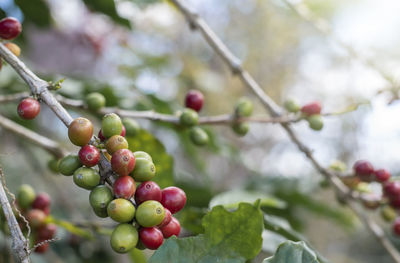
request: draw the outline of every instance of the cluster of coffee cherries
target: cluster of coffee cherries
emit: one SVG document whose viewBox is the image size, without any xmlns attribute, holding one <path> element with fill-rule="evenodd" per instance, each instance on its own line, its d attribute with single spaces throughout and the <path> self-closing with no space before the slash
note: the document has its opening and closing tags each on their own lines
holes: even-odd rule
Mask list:
<svg viewBox="0 0 400 263">
<path fill-rule="evenodd" d="M 15 38 L 21 33 L 22 29 L 20 22 L 16 19 L 12 17 L 7 17 L 1 20 L 0 21 L 0 39 L 5 40 L 11 40 Z M 4 44 L 14 55 L 19 56 L 21 51 L 18 45 L 15 44 L 10 42 L 8 42 Z M 2 60 L 0 60 L 0 70 L 2 66 Z"/>
<path fill-rule="evenodd" d="M 77 186 L 91 191 L 89 197 L 90 205 L 97 216 L 104 218 L 109 217 L 119 223 L 111 235 L 111 246 L 117 253 L 126 253 L 135 247 L 152 249 L 156 249 L 162 244 L 164 239 L 174 235 L 178 236 L 180 232 L 180 223 L 172 215 L 182 209 L 186 202 L 186 196 L 183 190 L 176 187 L 168 187 L 162 190 L 152 179 L 157 172 L 151 156 L 147 153 L 142 151 L 131 152 L 128 148 L 128 143 L 124 135 L 136 134 L 137 124 L 129 119 L 121 120 L 118 115 L 111 113 L 103 116 L 102 123 L 96 142 L 92 141 L 93 131 L 93 125 L 88 119 L 80 117 L 72 121 L 68 130 L 69 139 L 73 144 L 81 147 L 77 155 L 69 155 L 61 159 L 58 163 L 58 170 L 62 175 L 73 176 L 73 180 Z M 113 183 L 112 189 L 102 183 L 99 169 L 94 168 L 100 163 L 101 154 L 104 154 L 111 164 L 112 172 L 117 177 Z M 100 96 L 92 95 L 93 101 L 97 101 Z"/>
<path fill-rule="evenodd" d="M 47 218 L 50 214 L 50 206 L 51 202 L 50 198 L 48 194 L 43 192 L 36 194 L 34 189 L 29 185 L 25 184 L 20 186 L 17 195 L 16 203 L 23 216 L 28 220 L 30 227 L 32 231 L 33 243 L 34 245 L 53 238 L 56 234 L 57 226 L 51 223 L 47 222 Z M 49 242 L 43 242 L 40 246 L 36 247 L 35 252 L 38 253 L 42 253 L 46 252 L 49 248 Z M 15 215 L 17 218 L 21 229 L 24 231 L 26 230 L 26 225 L 16 212 Z"/>
<path fill-rule="evenodd" d="M 299 105 L 296 101 L 292 100 L 287 100 L 284 102 L 284 106 L 287 111 L 293 113 L 298 113 L 300 112 L 302 116 L 303 117 L 307 120 L 310 128 L 317 131 L 321 130 L 323 127 L 323 120 L 321 116 L 321 113 L 322 107 L 320 102 L 316 101 L 308 103 L 302 106 Z"/>
</svg>

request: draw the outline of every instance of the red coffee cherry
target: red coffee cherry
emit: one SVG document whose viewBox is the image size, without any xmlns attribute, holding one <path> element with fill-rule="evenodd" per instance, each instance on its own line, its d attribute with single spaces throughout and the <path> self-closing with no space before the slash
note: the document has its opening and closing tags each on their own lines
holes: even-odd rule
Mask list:
<svg viewBox="0 0 400 263">
<path fill-rule="evenodd" d="M 29 120 L 33 119 L 39 114 L 40 110 L 40 105 L 38 101 L 32 98 L 26 98 L 19 103 L 17 110 L 18 114 L 21 118 Z"/>
<path fill-rule="evenodd" d="M 37 234 L 38 239 L 44 240 L 51 239 L 53 238 L 56 232 L 57 228 L 58 227 L 54 224 L 46 224 L 38 229 Z"/>
<path fill-rule="evenodd" d="M 379 182 L 385 182 L 389 180 L 391 176 L 390 172 L 388 170 L 384 169 L 379 169 L 374 172 L 376 180 Z"/>
<path fill-rule="evenodd" d="M 198 112 L 201 110 L 204 102 L 204 98 L 203 94 L 199 91 L 195 90 L 190 90 L 187 94 L 185 98 L 185 106 L 188 108 L 190 108 Z"/>
<path fill-rule="evenodd" d="M 130 150 L 126 149 L 120 149 L 113 154 L 111 160 L 111 164 L 113 171 L 120 175 L 121 176 L 127 176 L 134 169 L 135 165 L 135 158 L 133 154 Z"/>
<path fill-rule="evenodd" d="M 400 218 L 396 218 L 396 219 L 393 225 L 393 232 L 398 236 L 400 236 Z"/>
<path fill-rule="evenodd" d="M 1 20 L 0 21 L 0 38 L 4 39 L 9 40 L 16 38 L 21 32 L 22 31 L 22 27 L 19 21 L 16 19 L 12 17 L 7 17 Z"/>
<path fill-rule="evenodd" d="M 168 238 L 174 235 L 177 236 L 179 236 L 181 229 L 180 223 L 179 222 L 176 218 L 172 217 L 170 223 L 165 226 L 160 228 L 161 231 L 164 237 L 164 238 Z"/>
<path fill-rule="evenodd" d="M 311 115 L 320 114 L 322 108 L 321 103 L 316 101 L 317 102 L 312 102 L 305 105 L 301 108 L 301 112 L 306 115 L 310 116 Z"/>
<path fill-rule="evenodd" d="M 93 126 L 89 119 L 84 118 L 80 117 L 72 121 L 68 129 L 68 135 L 71 142 L 75 145 L 80 146 L 84 146 L 88 144 L 93 134 Z"/>
<path fill-rule="evenodd" d="M 120 198 L 129 199 L 135 194 L 136 186 L 135 182 L 133 178 L 129 176 L 120 176 L 114 183 L 113 188 L 114 194 L 116 198 Z"/>
<path fill-rule="evenodd" d="M 38 228 L 44 225 L 44 224 L 46 217 L 45 213 L 41 210 L 37 209 L 31 209 L 27 214 L 27 219 L 29 223 L 32 228 Z"/>
<path fill-rule="evenodd" d="M 43 211 L 47 208 L 51 207 L 50 206 L 51 201 L 50 196 L 46 193 L 42 192 L 37 195 L 32 205 L 32 208 L 39 209 Z"/>
<path fill-rule="evenodd" d="M 91 167 L 97 165 L 100 159 L 100 152 L 95 146 L 91 145 L 84 145 L 80 150 L 78 155 L 81 162 L 81 163 L 87 167 Z"/>
<path fill-rule="evenodd" d="M 102 133 L 102 132 L 101 128 L 98 133 L 98 138 L 101 140 L 99 141 L 103 141 L 102 142 L 106 140 L 106 139 Z"/>
<path fill-rule="evenodd" d="M 354 171 L 357 176 L 363 181 L 368 181 L 366 182 L 373 180 L 374 174 L 374 168 L 372 164 L 368 161 L 364 160 L 358 160 L 353 166 Z"/>
<path fill-rule="evenodd" d="M 168 209 L 164 208 L 165 212 L 165 215 L 163 221 L 156 227 L 161 228 L 167 225 L 171 222 L 172 216 L 171 212 Z"/>
<path fill-rule="evenodd" d="M 398 196 L 391 196 L 389 199 L 389 204 L 394 208 L 400 208 L 400 195 L 396 195 Z"/>
<path fill-rule="evenodd" d="M 146 201 L 150 200 L 154 200 L 160 202 L 161 202 L 162 196 L 160 187 L 155 182 L 151 181 L 148 181 L 144 182 L 137 188 L 135 196 L 135 200 L 137 204 L 140 204 Z"/>
<path fill-rule="evenodd" d="M 122 125 L 122 130 L 120 136 L 121 136 L 125 137 L 126 133 L 126 129 L 124 125 Z"/>
<path fill-rule="evenodd" d="M 161 246 L 163 242 L 163 235 L 161 231 L 155 227 L 150 227 L 148 228 L 141 228 L 139 232 L 140 241 L 149 249 L 155 250 Z"/>
<path fill-rule="evenodd" d="M 186 195 L 184 191 L 177 187 L 168 187 L 162 190 L 162 198 L 161 203 L 165 208 L 169 209 L 172 214 L 174 214 L 181 210 L 184 206 L 186 202 Z"/>
<path fill-rule="evenodd" d="M 34 252 L 37 253 L 42 254 L 46 252 L 49 248 L 49 243 L 46 243 L 42 244 L 42 245 L 35 248 Z M 40 240 L 40 239 L 36 241 L 36 245 L 37 244 L 44 241 L 45 240 Z"/>
<path fill-rule="evenodd" d="M 388 197 L 389 198 L 395 197 L 396 196 L 400 196 L 400 181 L 391 181 L 393 182 L 388 182 L 384 183 L 383 187 L 383 191 L 384 195 Z"/>
</svg>

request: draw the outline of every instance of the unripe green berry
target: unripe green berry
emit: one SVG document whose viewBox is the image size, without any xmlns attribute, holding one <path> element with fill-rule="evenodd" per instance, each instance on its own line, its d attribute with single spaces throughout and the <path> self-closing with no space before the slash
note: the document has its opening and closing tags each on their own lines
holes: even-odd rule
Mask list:
<svg viewBox="0 0 400 263">
<path fill-rule="evenodd" d="M 97 185 L 91 192 L 89 196 L 90 205 L 91 205 L 93 209 L 96 214 L 97 215 L 101 217 L 107 217 L 107 207 L 109 203 L 113 200 L 113 196 L 112 192 L 109 188 L 104 185 Z"/>
<path fill-rule="evenodd" d="M 134 169 L 130 174 L 134 179 L 135 181 L 139 182 L 148 181 L 152 179 L 155 176 L 156 170 L 155 166 L 152 161 L 147 160 L 149 159 L 141 158 L 137 158 L 136 160 Z"/>
<path fill-rule="evenodd" d="M 208 135 L 202 128 L 198 127 L 192 127 L 189 134 L 191 140 L 195 145 L 199 146 L 203 146 L 209 143 L 209 137 Z"/>
<path fill-rule="evenodd" d="M 36 197 L 36 194 L 34 190 L 30 185 L 24 184 L 22 185 L 21 185 L 18 191 L 17 198 L 19 206 L 23 209 L 25 209 L 31 206 Z"/>
<path fill-rule="evenodd" d="M 83 167 L 81 167 L 74 172 L 73 179 L 74 183 L 78 186 L 85 189 L 90 190 L 96 187 L 100 182 L 100 176 L 98 172 L 91 168 Z"/>
<path fill-rule="evenodd" d="M 122 122 L 119 116 L 114 113 L 110 113 L 105 115 L 102 120 L 102 126 L 101 130 L 104 137 L 109 138 L 113 136 L 114 135 L 120 135 L 122 131 Z"/>
<path fill-rule="evenodd" d="M 131 137 L 136 136 L 139 132 L 141 128 L 140 127 L 140 126 L 135 120 L 127 118 L 125 118 L 121 120 L 126 130 L 126 136 Z"/>
<path fill-rule="evenodd" d="M 329 167 L 330 169 L 338 172 L 345 172 L 347 169 L 347 165 L 344 163 L 338 160 L 336 160 L 332 162 Z"/>
<path fill-rule="evenodd" d="M 284 108 L 289 112 L 296 113 L 300 111 L 301 106 L 295 101 L 291 99 L 289 99 L 284 102 Z"/>
<path fill-rule="evenodd" d="M 233 130 L 237 135 L 242 136 L 246 135 L 249 130 L 249 124 L 245 122 L 237 122 L 232 125 L 232 128 Z"/>
<path fill-rule="evenodd" d="M 317 131 L 321 130 L 323 127 L 323 120 L 321 116 L 319 115 L 312 115 L 307 118 L 307 119 L 310 128 Z"/>
<path fill-rule="evenodd" d="M 106 101 L 105 97 L 101 94 L 97 92 L 95 92 L 88 94 L 86 97 L 86 103 L 90 111 L 97 111 L 104 107 L 106 102 Z"/>
<path fill-rule="evenodd" d="M 94 211 L 95 215 L 101 218 L 107 218 L 108 216 L 107 209 L 97 209 L 93 208 L 93 213 Z"/>
<path fill-rule="evenodd" d="M 136 220 L 141 226 L 146 227 L 152 227 L 160 224 L 163 220 L 165 216 L 165 210 L 162 204 L 157 201 L 149 200 L 151 201 L 146 201 L 139 205 L 137 209 L 136 216 Z"/>
<path fill-rule="evenodd" d="M 380 212 L 381 216 L 385 221 L 390 222 L 394 221 L 395 220 L 397 216 L 397 212 L 390 206 L 384 206 L 381 210 Z"/>
<path fill-rule="evenodd" d="M 138 232 L 135 227 L 130 224 L 119 224 L 114 230 L 112 233 L 110 241 L 112 249 L 116 252 L 119 253 L 126 253 L 131 250 L 137 245 L 139 237 L 138 236 Z"/>
<path fill-rule="evenodd" d="M 64 175 L 69 176 L 73 174 L 78 168 L 82 166 L 82 165 L 78 156 L 76 155 L 70 155 L 63 157 L 60 161 L 58 167 L 59 172 Z"/>
<path fill-rule="evenodd" d="M 238 117 L 250 117 L 253 111 L 253 104 L 251 100 L 245 97 L 241 98 L 235 105 L 235 116 Z"/>
<path fill-rule="evenodd" d="M 48 162 L 48 167 L 52 172 L 57 173 L 59 172 L 58 167 L 60 160 L 58 159 L 50 159 Z"/>
<path fill-rule="evenodd" d="M 126 223 L 132 221 L 135 215 L 135 210 L 136 210 L 133 204 L 128 200 L 120 198 L 116 199 L 115 199 L 108 204 L 107 208 L 107 212 L 110 217 L 111 218 L 115 221 L 121 223 Z"/>
<path fill-rule="evenodd" d="M 135 151 L 137 152 L 133 152 L 133 154 L 135 157 L 135 159 L 142 158 L 146 159 L 152 162 L 153 162 L 152 157 L 147 152 L 141 151 Z"/>
<path fill-rule="evenodd" d="M 186 127 L 191 127 L 197 125 L 198 121 L 198 113 L 195 111 L 191 109 L 187 108 L 185 108 L 181 114 L 180 117 L 180 124 Z"/>
<path fill-rule="evenodd" d="M 126 139 L 122 136 L 118 135 L 114 135 L 108 139 L 106 143 L 106 148 L 108 153 L 111 155 L 117 151 L 121 149 L 127 149 L 128 147 L 128 143 Z"/>
</svg>

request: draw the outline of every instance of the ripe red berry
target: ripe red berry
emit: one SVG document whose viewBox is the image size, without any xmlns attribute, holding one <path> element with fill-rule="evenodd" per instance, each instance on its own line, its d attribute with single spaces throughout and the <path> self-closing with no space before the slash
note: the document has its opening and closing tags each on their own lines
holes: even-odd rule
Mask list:
<svg viewBox="0 0 400 263">
<path fill-rule="evenodd" d="M 400 236 L 400 218 L 396 218 L 396 219 L 393 225 L 393 230 L 396 235 Z"/>
<path fill-rule="evenodd" d="M 356 162 L 353 167 L 355 174 L 363 181 L 372 181 L 372 180 L 374 176 L 374 168 L 372 164 L 368 161 L 362 160 L 360 160 Z"/>
<path fill-rule="evenodd" d="M 105 141 L 106 139 L 102 133 L 102 132 L 101 128 L 98 133 L 98 137 L 100 140 L 101 141 Z"/>
<path fill-rule="evenodd" d="M 155 182 L 151 181 L 148 181 L 144 182 L 137 188 L 135 196 L 135 200 L 137 204 L 141 204 L 143 202 L 150 200 L 154 200 L 160 202 L 161 202 L 162 196 L 160 187 Z"/>
<path fill-rule="evenodd" d="M 120 136 L 121 136 L 125 137 L 126 133 L 126 129 L 124 125 L 122 125 L 122 130 Z"/>
<path fill-rule="evenodd" d="M 204 98 L 203 94 L 199 91 L 195 90 L 190 90 L 187 94 L 185 98 L 185 106 L 188 108 L 190 108 L 198 112 L 201 110 L 204 102 Z"/>
<path fill-rule="evenodd" d="M 135 158 L 133 154 L 130 150 L 126 149 L 120 149 L 113 154 L 111 160 L 111 164 L 113 171 L 120 175 L 121 176 L 127 176 L 134 169 L 135 165 Z"/>
<path fill-rule="evenodd" d="M 51 201 L 50 196 L 46 193 L 39 193 L 36 197 L 32 205 L 33 208 L 35 209 L 39 209 L 43 211 L 47 208 L 51 207 L 50 206 Z"/>
<path fill-rule="evenodd" d="M 40 105 L 38 101 L 32 98 L 26 98 L 19 103 L 17 110 L 18 114 L 21 118 L 29 120 L 33 119 L 39 114 L 40 110 Z"/>
<path fill-rule="evenodd" d="M 36 247 L 34 252 L 37 253 L 41 254 L 46 252 L 49 248 L 49 243 L 45 243 L 40 246 Z M 45 240 L 37 240 L 36 244 L 37 244 L 44 241 Z"/>
<path fill-rule="evenodd" d="M 186 202 L 186 195 L 184 191 L 177 187 L 168 187 L 162 190 L 162 198 L 161 203 L 165 208 L 169 209 L 172 214 L 174 214 L 181 210 L 184 206 Z"/>
<path fill-rule="evenodd" d="M 315 101 L 317 102 L 312 102 L 305 105 L 301 108 L 301 112 L 309 116 L 311 115 L 320 114 L 321 112 L 322 107 L 320 103 L 320 102 Z"/>
<path fill-rule="evenodd" d="M 392 207 L 395 208 L 400 208 L 400 195 L 395 195 L 397 196 L 392 196 L 389 198 L 389 202 Z"/>
<path fill-rule="evenodd" d="M 16 19 L 12 17 L 7 17 L 1 20 L 0 21 L 0 38 L 4 39 L 9 40 L 16 38 L 21 32 L 22 31 L 22 27 L 19 21 Z"/>
<path fill-rule="evenodd" d="M 150 227 L 148 228 L 141 228 L 139 232 L 139 236 L 141 241 L 144 245 L 146 248 L 154 250 L 161 246 L 163 242 L 163 235 L 161 231 L 158 228 L 154 227 Z"/>
<path fill-rule="evenodd" d="M 52 239 L 56 233 L 57 227 L 55 224 L 46 224 L 38 229 L 37 233 L 37 237 L 42 240 Z"/>
<path fill-rule="evenodd" d="M 91 145 L 84 145 L 80 150 L 78 156 L 79 154 L 79 158 L 82 164 L 88 167 L 90 167 L 94 166 L 99 162 L 100 158 L 100 152 L 95 146 Z"/>
<path fill-rule="evenodd" d="M 167 225 L 171 222 L 172 216 L 171 212 L 168 209 L 164 208 L 165 212 L 165 215 L 163 221 L 156 227 L 161 228 Z"/>
<path fill-rule="evenodd" d="M 383 187 L 383 191 L 384 195 L 388 197 L 388 198 L 397 197 L 395 196 L 400 196 L 400 181 L 391 181 L 393 182 L 388 182 L 384 183 Z"/>
<path fill-rule="evenodd" d="M 385 182 L 389 180 L 391 176 L 390 172 L 388 170 L 384 169 L 379 169 L 374 172 L 376 180 L 379 182 Z"/>
<path fill-rule="evenodd" d="M 170 223 L 169 223 L 165 226 L 160 228 L 161 231 L 164 237 L 164 238 L 168 238 L 174 235 L 177 236 L 179 236 L 181 229 L 180 223 L 179 222 L 176 218 L 172 217 Z"/>
<path fill-rule="evenodd" d="M 120 176 L 114 183 L 113 188 L 114 194 L 116 198 L 120 198 L 129 199 L 135 194 L 136 186 L 135 182 L 133 178 L 129 176 Z"/>
</svg>

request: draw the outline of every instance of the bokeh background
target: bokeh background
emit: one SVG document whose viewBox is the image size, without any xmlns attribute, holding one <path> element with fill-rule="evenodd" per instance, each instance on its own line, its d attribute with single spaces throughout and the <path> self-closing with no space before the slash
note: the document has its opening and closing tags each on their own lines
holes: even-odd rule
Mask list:
<svg viewBox="0 0 400 263">
<path fill-rule="evenodd" d="M 386 167 L 395 175 L 399 174 L 400 139 L 398 117 L 400 112 L 397 81 L 400 70 L 399 2 L 395 0 L 306 0 L 293 0 L 288 3 L 282 0 L 257 1 L 253 0 L 185 0 L 205 19 L 271 97 L 279 103 L 292 97 L 302 104 L 315 100 L 322 101 L 324 112 L 329 113 L 352 109 L 349 113 L 326 117 L 324 129 L 320 132 L 311 131 L 304 121 L 293 125 L 300 136 L 313 150 L 318 160 L 327 166 L 334 160 L 341 160 L 350 166 L 358 159 L 369 159 L 378 167 Z M 16 41 L 22 48 L 22 60 L 43 78 L 55 81 L 65 77 L 60 94 L 81 100 L 87 93 L 95 91 L 105 94 L 109 106 L 140 110 L 153 109 L 159 112 L 172 114 L 183 107 L 183 99 L 188 89 L 198 89 L 206 95 L 202 116 L 230 113 L 239 97 L 248 96 L 255 101 L 255 115 L 267 115 L 259 102 L 229 70 L 198 33 L 191 31 L 182 15 L 167 2 L 152 0 L 117 0 L 114 5 L 103 7 L 96 0 L 0 0 L 1 16 L 14 16 L 23 22 L 23 33 Z M 201 232 L 200 219 L 212 198 L 225 191 L 247 188 L 257 190 L 285 203 L 284 207 L 271 209 L 269 213 L 278 221 L 302 233 L 318 251 L 332 262 L 348 263 L 359 262 L 392 262 L 381 246 L 344 206 L 340 205 L 331 189 L 321 187 L 322 178 L 291 142 L 279 126 L 271 124 L 251 124 L 249 133 L 240 139 L 227 126 L 205 127 L 212 139 L 209 146 L 199 149 L 192 145 L 185 131 L 174 126 L 138 119 L 142 127 L 152 134 L 151 139 L 131 138 L 132 142 L 156 155 L 156 162 L 166 185 L 173 183 L 185 189 L 189 198 L 188 207 L 179 214 L 187 235 Z M 89 221 L 112 225 L 111 221 L 96 218 L 90 208 L 87 191 L 77 188 L 70 178 L 52 173 L 46 166 L 52 156 L 0 127 L 0 162 L 6 175 L 8 188 L 15 192 L 21 183 L 32 184 L 37 191 L 47 191 L 52 198 L 52 216 L 75 222 Z M 50 252 L 43 256 L 33 255 L 33 262 L 132 262 L 129 256 L 115 255 L 108 244 L 108 236 L 99 235 L 94 242 L 74 237 L 59 228 L 60 241 L 52 243 Z M 78 151 L 69 143 L 65 127 L 45 105 L 36 121 L 21 121 L 17 116 L 15 103 L 0 104 L 0 113 L 41 134 L 58 141 L 70 152 Z M 0 71 L 0 94 L 6 94 L 29 90 L 8 65 Z M 276 249 L 282 238 L 265 231 L 263 253 L 253 262 L 259 262 Z M 8 240 L 1 234 L 0 262 L 11 262 Z M 98 130 L 100 116 L 75 109 L 67 109 L 74 117 L 84 116 L 93 120 Z M 390 235 L 390 225 L 382 222 L 377 212 L 376 218 Z M 304 11 L 303 17 L 289 6 L 297 5 Z M 304 15 L 320 19 L 306 20 Z"/>
</svg>

